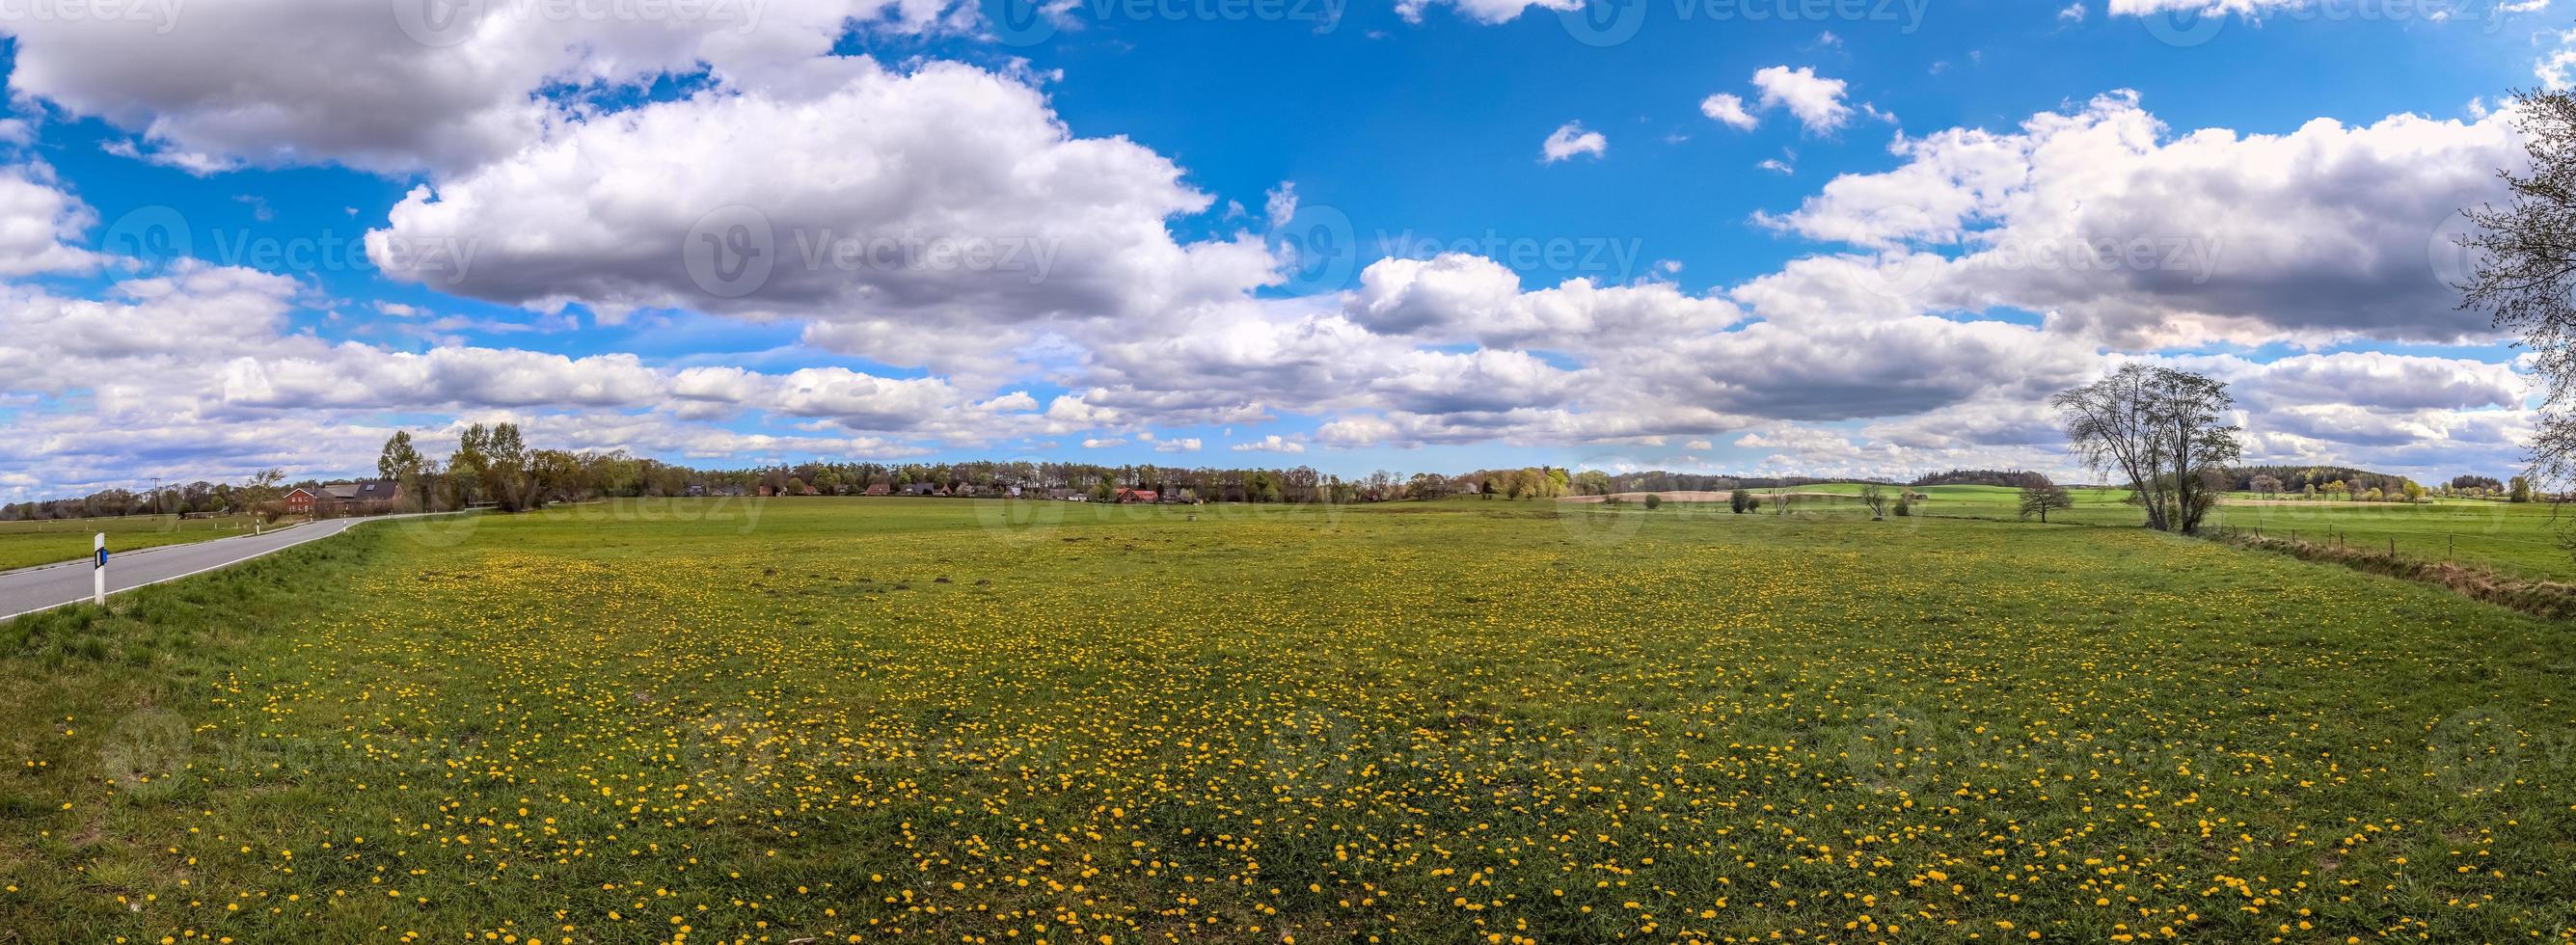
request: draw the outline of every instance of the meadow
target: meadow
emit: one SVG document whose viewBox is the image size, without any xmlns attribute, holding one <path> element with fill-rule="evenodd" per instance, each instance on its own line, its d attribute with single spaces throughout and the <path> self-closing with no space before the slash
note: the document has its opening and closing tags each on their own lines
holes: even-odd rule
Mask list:
<svg viewBox="0 0 2576 945">
<path fill-rule="evenodd" d="M 1460 501 L 1340 510 L 808 499 L 610 503 L 526 515 L 379 523 L 230 571 L 0 626 L 0 941 L 1017 942 L 2163 941 L 2576 940 L 2576 655 L 2565 628 L 2412 583 L 2138 530 L 1980 520 Z"/>
<path fill-rule="evenodd" d="M 251 529 L 246 516 L 186 518 L 174 515 L 80 519 L 0 521 L 0 571 L 86 558 L 92 553 L 96 534 L 107 534 L 112 552 L 207 540 L 244 533 Z"/>
<path fill-rule="evenodd" d="M 2576 581 L 2576 558 L 2560 540 L 2560 533 L 2576 523 L 2576 515 L 2551 504 L 2452 499 L 2410 504 L 2264 499 L 2249 493 L 2229 494 L 2206 520 L 2211 527 L 2304 541 L 2388 550 L 2410 559 L 2459 563 L 2526 580 Z M 1916 488 L 1926 499 L 1912 511 L 1921 516 L 2019 521 L 2017 490 L 2003 487 L 1951 485 Z M 2142 513 L 2126 503 L 2127 489 L 2070 489 L 2076 508 L 2050 513 L 2049 523 L 2125 527 L 2138 526 Z M 1857 512 L 1859 484 L 1837 483 L 1799 487 L 1790 507 L 1801 510 Z"/>
</svg>

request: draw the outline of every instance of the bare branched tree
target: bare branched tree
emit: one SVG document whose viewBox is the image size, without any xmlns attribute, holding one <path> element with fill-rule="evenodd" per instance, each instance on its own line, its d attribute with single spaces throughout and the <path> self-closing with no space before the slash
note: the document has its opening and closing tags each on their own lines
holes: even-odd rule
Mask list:
<svg viewBox="0 0 2576 945">
<path fill-rule="evenodd" d="M 1889 499 L 1878 484 L 1865 484 L 1859 492 L 1859 500 L 1871 513 L 1873 520 L 1884 519 Z"/>
<path fill-rule="evenodd" d="M 2564 91 L 2529 91 L 2516 94 L 2511 107 L 2531 163 L 2526 171 L 2498 170 L 2508 189 L 2507 203 L 2463 211 L 2477 230 L 2458 241 L 2474 258 L 2473 269 L 2458 287 L 2464 294 L 2462 308 L 2490 311 L 2496 327 L 2517 332 L 2533 354 L 2533 372 L 2543 379 L 2545 398 L 2531 450 L 2531 472 L 2544 483 L 2565 483 L 2576 474 L 2576 295 L 2576 200 L 2576 94 Z"/>
<path fill-rule="evenodd" d="M 2237 426 L 2225 423 L 2234 408 L 2225 384 L 2188 372 L 2130 362 L 2094 383 L 2058 394 L 2050 400 L 2064 424 L 2072 452 L 2091 469 L 2116 473 L 2127 480 L 2152 529 L 2193 534 L 2220 494 L 2209 473 L 2220 471 L 2241 455 Z"/>
</svg>

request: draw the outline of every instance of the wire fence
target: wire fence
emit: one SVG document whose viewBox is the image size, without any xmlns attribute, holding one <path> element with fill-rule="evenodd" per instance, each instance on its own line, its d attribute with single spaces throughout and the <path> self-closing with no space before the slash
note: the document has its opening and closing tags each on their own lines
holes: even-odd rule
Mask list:
<svg viewBox="0 0 2576 945">
<path fill-rule="evenodd" d="M 2510 536 L 2479 532 L 2453 532 L 2302 524 L 2299 528 L 2270 525 L 2222 525 L 2213 527 L 2218 537 L 2276 541 L 2383 556 L 2395 562 L 2433 562 L 2478 568 L 2514 576 L 2560 580 L 2576 577 L 2576 547 L 2557 539 Z"/>
</svg>

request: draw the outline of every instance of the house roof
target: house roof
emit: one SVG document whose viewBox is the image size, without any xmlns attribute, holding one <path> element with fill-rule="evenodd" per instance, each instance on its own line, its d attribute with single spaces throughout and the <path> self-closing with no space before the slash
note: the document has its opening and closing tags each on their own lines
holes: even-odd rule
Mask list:
<svg viewBox="0 0 2576 945">
<path fill-rule="evenodd" d="M 390 501 L 399 495 L 399 484 L 389 480 L 369 480 L 360 482 L 326 484 L 320 487 L 318 497 L 326 497 L 340 501 L 365 502 Z"/>
</svg>

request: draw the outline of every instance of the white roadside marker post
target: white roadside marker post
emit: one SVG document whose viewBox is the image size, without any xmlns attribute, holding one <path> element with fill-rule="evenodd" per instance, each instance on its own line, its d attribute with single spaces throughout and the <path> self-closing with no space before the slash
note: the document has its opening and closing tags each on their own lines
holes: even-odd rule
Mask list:
<svg viewBox="0 0 2576 945">
<path fill-rule="evenodd" d="M 93 603 L 101 606 L 105 605 L 106 589 L 105 568 L 108 558 L 104 533 L 97 533 L 94 540 L 95 557 L 94 564 L 94 590 Z"/>
</svg>

